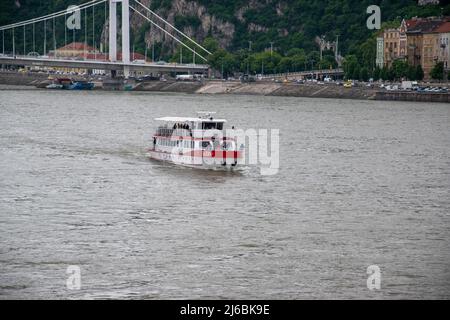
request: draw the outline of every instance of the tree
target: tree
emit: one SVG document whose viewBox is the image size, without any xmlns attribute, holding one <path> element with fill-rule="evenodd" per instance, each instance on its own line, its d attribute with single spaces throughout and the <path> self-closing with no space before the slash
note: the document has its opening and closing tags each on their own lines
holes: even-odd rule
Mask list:
<svg viewBox="0 0 450 320">
<path fill-rule="evenodd" d="M 336 67 L 337 65 L 335 58 L 333 55 L 324 55 L 322 60 L 319 63 L 319 69 L 331 69 Z"/>
<path fill-rule="evenodd" d="M 346 80 L 347 79 L 352 79 L 359 78 L 360 74 L 360 70 L 359 63 L 356 56 L 354 55 L 347 55 L 345 59 L 343 65 Z"/>
<path fill-rule="evenodd" d="M 206 37 L 203 43 L 203 47 L 207 49 L 209 51 L 213 53 L 220 48 L 219 47 L 218 41 L 211 37 Z"/>
<path fill-rule="evenodd" d="M 416 67 L 416 71 L 415 74 L 416 80 L 421 81 L 424 79 L 424 72 L 421 65 L 419 65 Z"/>
<path fill-rule="evenodd" d="M 378 81 L 381 77 L 381 70 L 378 66 L 374 69 L 373 76 L 374 81 Z"/>
<path fill-rule="evenodd" d="M 389 79 L 388 73 L 388 71 L 387 67 L 383 67 L 380 72 L 380 78 L 384 81 L 385 81 Z"/>
<path fill-rule="evenodd" d="M 413 81 L 417 80 L 416 69 L 414 66 L 409 65 L 408 68 L 407 74 L 407 78 L 412 81 Z"/>
<path fill-rule="evenodd" d="M 236 57 L 232 54 L 222 49 L 218 49 L 218 50 L 213 53 L 213 54 L 209 56 L 208 61 L 211 66 L 215 69 L 221 72 L 224 77 L 228 77 L 229 75 L 233 74 L 237 66 L 237 64 Z"/>
<path fill-rule="evenodd" d="M 365 82 L 367 82 L 369 79 L 369 71 L 367 67 L 362 67 L 360 71 L 360 74 L 359 79 Z"/>
<path fill-rule="evenodd" d="M 431 78 L 435 80 L 443 80 L 444 78 L 444 63 L 442 62 L 438 62 L 433 68 L 430 73 Z"/>
<path fill-rule="evenodd" d="M 392 69 L 393 77 L 396 79 L 400 79 L 406 77 L 408 74 L 408 64 L 406 61 L 398 59 L 393 62 Z"/>
<path fill-rule="evenodd" d="M 307 58 L 303 50 L 302 51 L 294 55 L 290 56 L 292 61 L 292 66 L 295 72 L 296 71 L 301 70 L 305 70 L 306 66 Z"/>
<path fill-rule="evenodd" d="M 280 61 L 279 66 L 279 70 L 282 72 L 287 72 L 292 71 L 292 59 L 289 57 L 283 57 Z"/>
</svg>

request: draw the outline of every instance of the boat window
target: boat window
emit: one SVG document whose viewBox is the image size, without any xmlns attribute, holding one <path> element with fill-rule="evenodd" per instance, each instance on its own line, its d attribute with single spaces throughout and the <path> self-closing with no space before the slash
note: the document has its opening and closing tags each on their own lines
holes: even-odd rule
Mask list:
<svg viewBox="0 0 450 320">
<path fill-rule="evenodd" d="M 210 130 L 214 129 L 221 130 L 223 129 L 223 123 L 213 122 L 203 122 L 202 125 L 202 129 L 205 130 Z"/>
</svg>

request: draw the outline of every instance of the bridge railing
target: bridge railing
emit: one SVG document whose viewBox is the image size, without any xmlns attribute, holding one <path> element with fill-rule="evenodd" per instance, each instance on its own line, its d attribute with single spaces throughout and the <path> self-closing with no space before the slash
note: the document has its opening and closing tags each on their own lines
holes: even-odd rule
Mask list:
<svg viewBox="0 0 450 320">
<path fill-rule="evenodd" d="M 107 58 L 87 59 L 83 59 L 75 57 L 51 56 L 39 56 L 19 55 L 15 55 L 8 53 L 4 54 L 0 53 L 0 62 L 2 59 L 10 61 L 13 60 L 17 60 L 19 65 L 21 63 L 18 61 L 35 61 L 50 62 L 59 61 L 63 62 L 86 63 L 112 64 L 117 65 L 123 63 L 120 61 L 112 62 Z M 128 65 L 142 66 L 175 67 L 192 67 L 192 69 L 202 69 L 209 68 L 209 66 L 204 64 L 182 64 L 175 62 L 167 62 L 163 63 L 151 61 L 148 61 L 144 63 L 140 62 L 132 61 Z"/>
</svg>

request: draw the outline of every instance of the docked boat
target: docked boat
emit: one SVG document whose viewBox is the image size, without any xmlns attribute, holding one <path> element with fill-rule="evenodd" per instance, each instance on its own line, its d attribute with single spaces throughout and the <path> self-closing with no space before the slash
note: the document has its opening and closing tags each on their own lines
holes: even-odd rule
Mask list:
<svg viewBox="0 0 450 320">
<path fill-rule="evenodd" d="M 63 85 L 55 83 L 52 83 L 48 85 L 44 88 L 51 89 L 63 89 Z"/>
<path fill-rule="evenodd" d="M 215 119 L 210 112 L 201 112 L 199 117 L 166 117 L 154 119 L 162 123 L 157 129 L 153 136 L 153 145 L 148 151 L 149 157 L 158 160 L 186 166 L 204 169 L 222 170 L 224 169 L 228 170 L 236 168 L 243 158 L 244 146 L 237 146 L 237 141 L 236 137 L 226 136 L 224 126 L 227 121 L 224 119 Z"/>
<path fill-rule="evenodd" d="M 75 82 L 68 87 L 69 90 L 92 90 L 94 87 L 94 83 L 92 82 L 82 81 L 78 81 L 76 82 Z"/>
</svg>

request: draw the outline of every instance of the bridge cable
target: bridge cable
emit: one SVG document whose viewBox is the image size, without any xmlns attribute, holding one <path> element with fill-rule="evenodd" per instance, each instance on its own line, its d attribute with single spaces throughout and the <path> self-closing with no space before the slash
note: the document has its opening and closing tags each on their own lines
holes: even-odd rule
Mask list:
<svg viewBox="0 0 450 320">
<path fill-rule="evenodd" d="M 47 24 L 45 19 L 44 21 L 44 56 L 48 55 L 47 54 L 47 41 L 46 26 Z"/>
<path fill-rule="evenodd" d="M 55 29 L 56 31 L 55 17 L 53 17 L 53 26 L 52 30 L 53 36 L 54 54 L 54 57 L 57 58 L 57 53 L 56 46 L 57 48 L 56 39 Z"/>
<path fill-rule="evenodd" d="M 23 46 L 24 56 L 26 56 L 26 27 L 24 24 L 23 29 Z"/>
<path fill-rule="evenodd" d="M 105 59 L 104 58 L 105 62 L 107 59 L 106 59 L 109 55 L 107 53 L 107 35 L 106 31 L 107 19 L 107 4 L 105 1 L 104 6 L 104 29 L 103 27 L 104 35 L 104 44 L 103 51 Z"/>
<path fill-rule="evenodd" d="M 179 43 L 185 47 L 189 50 L 194 53 L 194 51 L 192 49 L 177 38 L 161 27 L 155 23 L 150 19 L 144 15 L 136 9 L 134 7 L 130 6 L 130 8 L 141 16 L 148 21 L 165 33 Z M 207 59 L 197 53 L 195 53 L 197 55 L 206 62 L 207 62 Z"/>
<path fill-rule="evenodd" d="M 205 51 L 206 53 L 211 54 L 213 54 L 212 53 L 194 40 L 181 31 L 164 19 L 157 14 L 153 11 L 147 7 L 145 6 L 137 0 L 134 1 L 138 4 L 153 15 L 157 17 L 158 19 L 162 21 L 176 31 L 182 35 L 190 41 Z"/>
<path fill-rule="evenodd" d="M 95 34 L 95 6 L 92 6 L 92 20 L 93 24 L 92 29 L 93 42 L 94 54 L 94 60 L 96 60 L 96 51 Z"/>
<path fill-rule="evenodd" d="M 3 26 L 0 26 L 0 30 L 5 30 L 10 29 L 24 25 L 28 25 L 34 23 L 41 22 L 45 20 L 48 20 L 55 17 L 59 17 L 67 14 L 67 9 L 58 12 L 46 15 L 41 17 L 35 18 L 20 22 Z M 93 0 L 91 1 L 80 5 L 78 9 L 81 9 L 90 7 L 104 2 L 108 0 Z"/>
<path fill-rule="evenodd" d="M 67 48 L 66 49 L 67 44 L 67 28 L 66 24 L 67 18 L 67 14 L 65 14 L 64 17 L 64 25 L 65 39 L 64 46 L 66 50 Z"/>
<path fill-rule="evenodd" d="M 75 46 L 76 34 L 76 27 L 73 27 L 73 35 L 72 39 L 73 37 L 72 45 L 72 49 L 75 50 Z"/>
<path fill-rule="evenodd" d="M 33 52 L 36 52 L 35 45 L 35 25 L 33 22 Z"/>
<path fill-rule="evenodd" d="M 87 59 L 87 40 L 88 42 L 87 35 L 87 8 L 85 8 L 84 13 L 85 27 L 84 46 L 84 52 L 85 54 L 84 59 Z"/>
<path fill-rule="evenodd" d="M 3 29 L 2 31 L 2 54 L 4 55 L 5 48 L 5 44 L 4 37 L 5 37 L 4 33 L 5 33 Z"/>
<path fill-rule="evenodd" d="M 13 55 L 15 58 L 15 39 L 14 28 L 12 28 L 12 32 L 13 46 Z"/>
</svg>

